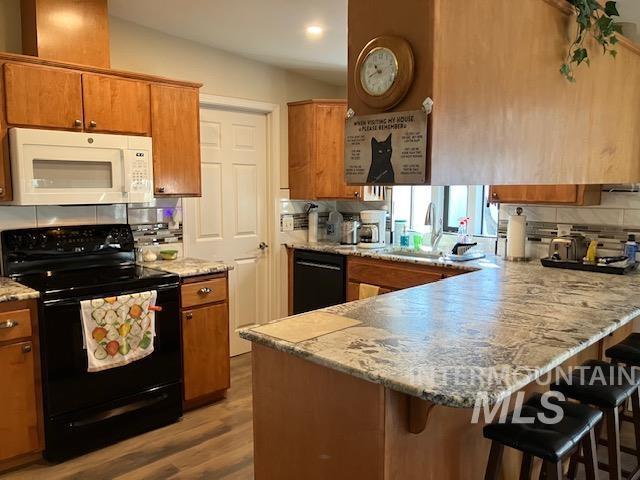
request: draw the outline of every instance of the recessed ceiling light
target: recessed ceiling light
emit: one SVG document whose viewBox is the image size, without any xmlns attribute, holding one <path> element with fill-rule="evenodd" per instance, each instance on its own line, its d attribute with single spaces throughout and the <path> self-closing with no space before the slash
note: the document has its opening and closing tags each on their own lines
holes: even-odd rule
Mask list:
<svg viewBox="0 0 640 480">
<path fill-rule="evenodd" d="M 311 38 L 318 38 L 323 34 L 324 30 L 324 28 L 318 25 L 311 25 L 306 28 L 306 30 L 307 36 Z"/>
</svg>

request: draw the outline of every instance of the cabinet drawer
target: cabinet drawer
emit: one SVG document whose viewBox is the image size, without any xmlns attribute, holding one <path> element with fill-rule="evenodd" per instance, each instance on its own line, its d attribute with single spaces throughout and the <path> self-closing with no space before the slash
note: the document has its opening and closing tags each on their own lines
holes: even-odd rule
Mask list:
<svg viewBox="0 0 640 480">
<path fill-rule="evenodd" d="M 32 333 L 30 311 L 26 309 L 19 310 L 0 313 L 0 342 L 21 338 L 30 337 Z"/>
<path fill-rule="evenodd" d="M 226 300 L 227 296 L 227 278 L 217 278 L 205 281 L 183 285 L 181 290 L 182 300 L 182 308 L 187 308 Z"/>
<path fill-rule="evenodd" d="M 441 280 L 445 278 L 445 269 L 441 269 L 436 267 L 420 267 L 404 263 L 378 260 L 360 259 L 349 258 L 348 263 L 348 278 L 349 282 L 370 284 L 393 290 L 403 289 L 434 282 Z"/>
</svg>

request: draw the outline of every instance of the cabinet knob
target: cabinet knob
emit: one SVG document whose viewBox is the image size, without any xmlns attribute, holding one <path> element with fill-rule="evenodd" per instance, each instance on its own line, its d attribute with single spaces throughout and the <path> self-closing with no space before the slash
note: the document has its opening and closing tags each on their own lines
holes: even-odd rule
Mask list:
<svg viewBox="0 0 640 480">
<path fill-rule="evenodd" d="M 30 342 L 25 344 L 22 347 L 22 352 L 24 353 L 28 353 L 32 351 L 32 345 Z"/>
<path fill-rule="evenodd" d="M 155 190 L 159 193 L 164 193 L 165 191 L 165 187 L 159 187 Z"/>
<path fill-rule="evenodd" d="M 17 327 L 19 324 L 19 322 L 14 320 L 6 320 L 8 321 L 0 322 L 0 329 L 9 329 Z"/>
<path fill-rule="evenodd" d="M 0 187 L 0 195 L 3 195 L 4 193 L 4 188 L 2 187 Z"/>
<path fill-rule="evenodd" d="M 496 199 L 498 198 L 498 194 L 495 192 L 493 192 L 492 195 L 492 197 Z"/>
<path fill-rule="evenodd" d="M 76 127 L 81 127 L 82 125 L 82 121 L 78 119 L 76 119 L 75 121 L 74 119 L 73 125 Z"/>
<path fill-rule="evenodd" d="M 193 316 L 192 312 L 188 312 L 185 314 L 185 318 L 188 320 L 190 320 L 194 317 Z"/>
<path fill-rule="evenodd" d="M 97 125 L 96 121 L 92 120 L 89 122 L 89 126 L 92 128 L 95 128 Z"/>
<path fill-rule="evenodd" d="M 360 192 L 359 191 L 355 191 L 357 192 L 354 192 L 354 197 L 357 198 L 360 196 Z"/>
<path fill-rule="evenodd" d="M 204 287 L 198 290 L 198 294 L 203 295 L 203 296 L 206 295 L 210 294 L 212 291 L 212 289 L 208 287 Z"/>
</svg>

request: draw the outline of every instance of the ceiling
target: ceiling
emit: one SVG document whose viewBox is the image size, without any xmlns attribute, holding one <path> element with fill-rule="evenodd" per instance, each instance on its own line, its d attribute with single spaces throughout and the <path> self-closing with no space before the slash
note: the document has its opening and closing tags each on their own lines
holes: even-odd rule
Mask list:
<svg viewBox="0 0 640 480">
<path fill-rule="evenodd" d="M 347 0 L 124 0 L 109 0 L 109 10 L 111 15 L 176 36 L 267 63 L 336 85 L 343 86 L 346 82 L 347 54 Z M 322 37 L 315 40 L 307 38 L 305 28 L 310 25 L 320 25 L 326 29 Z"/>
<path fill-rule="evenodd" d="M 113 0 L 109 0 L 110 14 L 114 16 L 179 37 L 194 41 L 280 67 L 335 85 L 344 86 L 346 82 L 347 52 L 347 0 Z M 622 21 L 638 24 L 634 39 L 640 43 L 640 0 L 617 0 Z M 305 30 L 308 25 L 320 25 L 326 30 L 320 39 L 308 39 Z"/>
</svg>

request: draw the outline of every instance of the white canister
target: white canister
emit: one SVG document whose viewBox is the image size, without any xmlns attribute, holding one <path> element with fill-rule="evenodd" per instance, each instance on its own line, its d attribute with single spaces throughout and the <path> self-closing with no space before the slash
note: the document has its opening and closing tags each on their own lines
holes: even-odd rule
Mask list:
<svg viewBox="0 0 640 480">
<path fill-rule="evenodd" d="M 318 214 L 317 209 L 312 209 L 308 215 L 308 243 L 318 243 Z"/>
<path fill-rule="evenodd" d="M 526 216 L 522 214 L 522 208 L 518 207 L 516 210 L 517 214 L 509 216 L 507 231 L 507 236 L 506 257 L 508 260 L 519 261 L 526 259 Z"/>
</svg>

